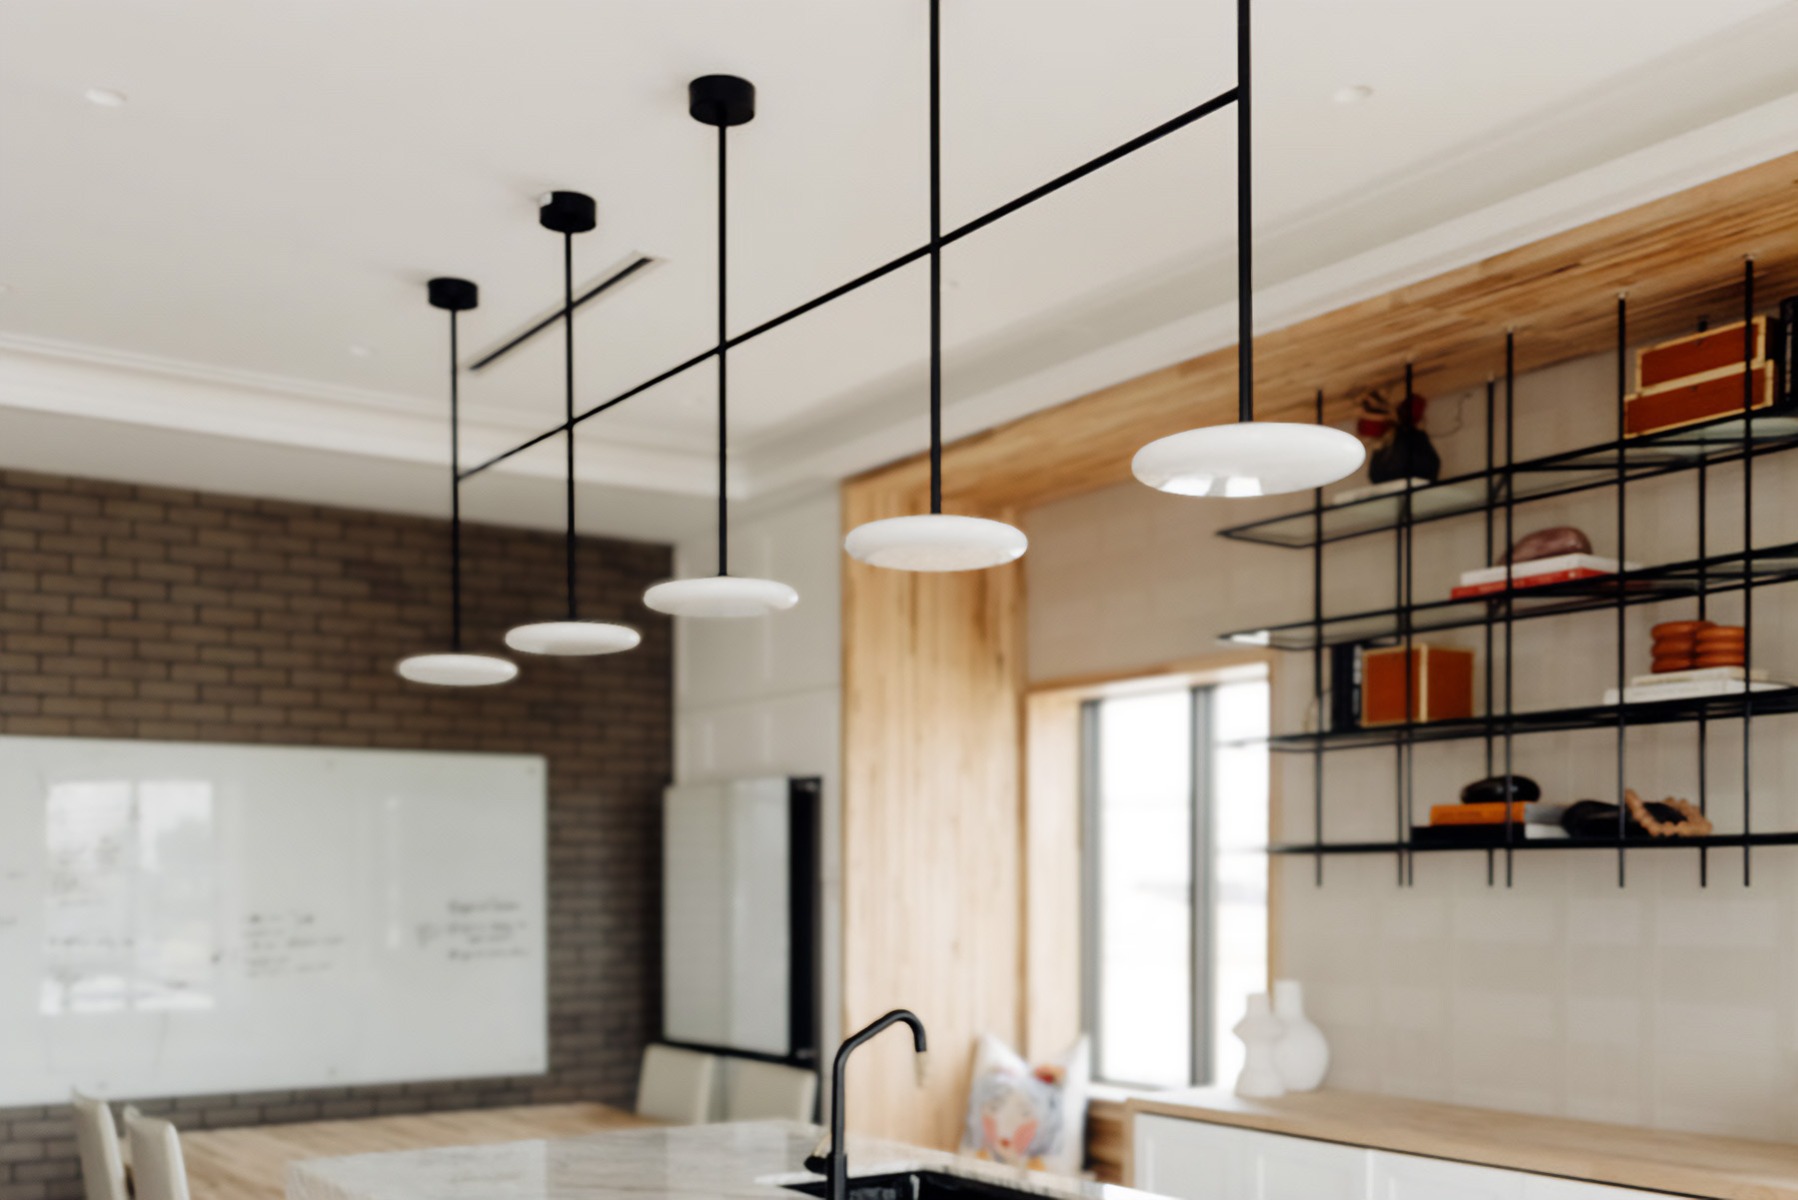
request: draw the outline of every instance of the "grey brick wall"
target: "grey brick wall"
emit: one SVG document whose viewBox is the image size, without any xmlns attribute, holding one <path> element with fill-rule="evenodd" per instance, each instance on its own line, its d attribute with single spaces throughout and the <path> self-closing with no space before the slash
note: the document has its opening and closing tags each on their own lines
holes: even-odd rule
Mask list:
<svg viewBox="0 0 1798 1200">
<path fill-rule="evenodd" d="M 440 521 L 13 472 L 0 472 L 0 733 L 538 753 L 549 758 L 549 1071 L 547 1076 L 166 1099 L 129 1097 L 187 1129 L 572 1100 L 629 1103 L 642 1044 L 653 1031 L 658 998 L 659 793 L 671 774 L 672 641 L 670 623 L 641 607 L 642 588 L 672 573 L 670 547 L 584 538 L 578 552 L 584 615 L 623 618 L 643 631 L 644 644 L 629 654 L 582 660 L 529 660 L 513 685 L 465 692 L 422 688 L 397 679 L 391 667 L 399 654 L 447 648 L 447 534 Z M 512 623 L 560 616 L 562 545 L 558 536 L 476 526 L 465 529 L 465 643 L 495 649 Z M 80 1195 L 79 1169 L 66 1107 L 0 1109 L 0 1200 L 62 1200 Z"/>
</svg>

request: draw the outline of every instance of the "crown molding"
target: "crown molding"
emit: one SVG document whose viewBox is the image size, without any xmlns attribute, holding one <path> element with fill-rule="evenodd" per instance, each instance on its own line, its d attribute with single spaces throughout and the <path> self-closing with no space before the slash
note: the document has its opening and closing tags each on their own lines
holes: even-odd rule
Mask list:
<svg viewBox="0 0 1798 1200">
<path fill-rule="evenodd" d="M 11 334 L 0 334 L 0 407 L 79 416 L 96 420 L 415 463 L 443 465 L 446 419 L 442 403 L 411 396 L 311 382 Z M 583 482 L 701 496 L 715 489 L 715 464 L 709 453 L 640 438 L 612 437 L 582 448 L 576 475 Z M 472 464 L 541 431 L 528 416 L 477 405 L 463 417 L 464 462 Z M 561 456 L 523 454 L 495 468 L 510 475 L 560 478 Z"/>
</svg>

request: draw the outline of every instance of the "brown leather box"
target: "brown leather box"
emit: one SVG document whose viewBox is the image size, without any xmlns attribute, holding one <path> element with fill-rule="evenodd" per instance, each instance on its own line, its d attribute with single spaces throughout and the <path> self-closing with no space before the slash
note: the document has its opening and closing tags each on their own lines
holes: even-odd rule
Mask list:
<svg viewBox="0 0 1798 1200">
<path fill-rule="evenodd" d="M 1739 369 L 1744 360 L 1743 323 L 1738 321 L 1706 331 L 1662 342 L 1637 351 L 1636 387 L 1644 394 L 1655 392 L 1665 385 L 1694 383 L 1715 373 L 1733 368 L 1739 385 Z M 1754 350 L 1750 358 L 1758 362 L 1767 360 L 1768 320 L 1758 316 L 1753 323 Z"/>
<path fill-rule="evenodd" d="M 1744 404 L 1742 366 L 1739 361 L 1733 368 L 1692 383 L 1665 385 L 1655 391 L 1639 393 L 1625 398 L 1625 436 L 1640 436 L 1706 421 L 1742 411 Z M 1763 410 L 1772 407 L 1779 396 L 1777 363 L 1763 361 L 1756 364 L 1752 378 L 1752 409 Z"/>
<path fill-rule="evenodd" d="M 1473 651 L 1414 643 L 1411 649 L 1410 720 L 1421 722 L 1471 717 L 1473 713 Z M 1405 647 L 1399 646 L 1364 650 L 1362 669 L 1362 724 L 1368 726 L 1405 723 L 1407 689 Z"/>
</svg>

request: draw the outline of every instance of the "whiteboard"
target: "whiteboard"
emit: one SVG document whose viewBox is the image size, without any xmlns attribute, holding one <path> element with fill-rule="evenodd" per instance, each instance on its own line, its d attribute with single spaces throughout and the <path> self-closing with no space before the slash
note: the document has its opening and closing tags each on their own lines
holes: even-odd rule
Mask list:
<svg viewBox="0 0 1798 1200">
<path fill-rule="evenodd" d="M 0 738 L 0 1106 L 65 1102 L 72 1087 L 109 1097 L 165 1096 L 541 1073 L 547 1069 L 545 921 L 545 761 L 538 756 L 5 737 Z"/>
</svg>

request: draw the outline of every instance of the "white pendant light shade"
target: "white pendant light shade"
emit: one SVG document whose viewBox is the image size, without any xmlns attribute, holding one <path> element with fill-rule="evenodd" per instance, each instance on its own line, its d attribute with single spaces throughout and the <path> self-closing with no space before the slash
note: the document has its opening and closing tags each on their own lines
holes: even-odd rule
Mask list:
<svg viewBox="0 0 1798 1200">
<path fill-rule="evenodd" d="M 491 686 L 508 682 L 518 675 L 518 667 L 508 660 L 488 655 L 460 653 L 435 653 L 408 657 L 397 664 L 398 675 L 412 682 L 440 686 L 463 687 Z"/>
<path fill-rule="evenodd" d="M 513 628 L 505 636 L 506 645 L 516 651 L 538 655 L 576 657 L 603 655 L 627 651 L 639 645 L 642 637 L 636 630 L 622 624 L 576 620 L 534 622 Z"/>
<path fill-rule="evenodd" d="M 649 588 L 644 595 L 644 604 L 656 611 L 679 617 L 730 618 L 759 617 L 792 608 L 800 599 L 795 589 L 779 581 L 726 575 L 664 581 Z"/>
<path fill-rule="evenodd" d="M 990 568 L 1015 561 L 1025 553 L 1028 542 L 1023 532 L 1008 524 L 990 519 L 944 514 L 923 514 L 881 519 L 858 526 L 845 537 L 845 549 L 853 558 L 877 567 L 922 572 L 949 572 Z"/>
<path fill-rule="evenodd" d="M 1192 496 L 1250 497 L 1308 490 L 1343 479 L 1362 465 L 1366 449 L 1356 436 L 1328 425 L 1245 421 L 1190 430 L 1159 439 L 1139 449 L 1132 462 L 1133 472 L 1140 481 L 1163 492 Z"/>
</svg>

